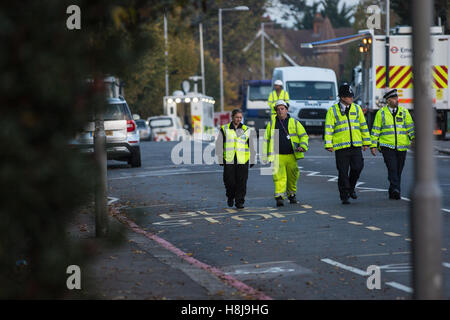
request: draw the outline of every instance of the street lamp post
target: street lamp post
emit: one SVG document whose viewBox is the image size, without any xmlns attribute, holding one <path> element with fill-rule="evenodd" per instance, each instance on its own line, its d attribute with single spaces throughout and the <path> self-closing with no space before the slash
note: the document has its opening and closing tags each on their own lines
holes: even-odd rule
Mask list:
<svg viewBox="0 0 450 320">
<path fill-rule="evenodd" d="M 430 29 L 433 17 L 433 1 L 414 0 L 412 9 L 413 33 L 413 70 L 414 110 L 416 122 L 415 180 L 412 196 L 411 220 L 412 238 L 412 249 L 414 299 L 430 299 L 434 300 L 443 298 L 444 285 L 442 267 L 442 237 L 441 192 L 436 175 L 436 167 L 433 155 L 433 131 L 434 125 L 432 108 L 432 97 L 430 93 L 431 73 L 431 54 Z"/>
<path fill-rule="evenodd" d="M 220 68 L 220 100 L 221 112 L 225 111 L 224 110 L 224 98 L 223 77 L 223 58 L 222 37 L 222 11 L 248 11 L 249 9 L 248 7 L 244 6 L 236 6 L 238 7 L 230 8 L 219 8 L 218 18 L 219 22 L 219 46 Z"/>
</svg>

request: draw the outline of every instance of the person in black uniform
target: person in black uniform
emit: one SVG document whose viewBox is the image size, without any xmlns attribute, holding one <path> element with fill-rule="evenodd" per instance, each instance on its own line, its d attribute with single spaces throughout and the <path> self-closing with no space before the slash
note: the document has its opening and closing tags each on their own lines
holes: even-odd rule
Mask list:
<svg viewBox="0 0 450 320">
<path fill-rule="evenodd" d="M 232 111 L 232 122 L 222 126 L 216 140 L 216 154 L 220 165 L 224 167 L 223 179 L 226 190 L 227 203 L 230 208 L 235 204 L 238 209 L 244 208 L 249 165 L 253 167 L 255 163 L 256 155 L 256 144 L 254 131 L 249 129 L 247 126 L 242 124 L 243 114 L 239 108 Z M 249 143 L 252 138 L 254 143 Z"/>
</svg>

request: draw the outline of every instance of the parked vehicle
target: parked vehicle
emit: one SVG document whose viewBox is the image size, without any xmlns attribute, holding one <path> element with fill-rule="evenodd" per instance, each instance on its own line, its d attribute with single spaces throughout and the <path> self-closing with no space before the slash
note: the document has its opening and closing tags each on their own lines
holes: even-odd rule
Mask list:
<svg viewBox="0 0 450 320">
<path fill-rule="evenodd" d="M 311 67 L 282 67 L 275 68 L 273 72 L 272 83 L 278 80 L 283 80 L 284 88 L 289 94 L 290 101 L 289 114 L 300 121 L 308 133 L 319 134 L 323 134 L 326 115 L 328 108 L 337 102 L 337 80 L 335 72 L 331 69 Z"/>
<path fill-rule="evenodd" d="M 271 80 L 244 80 L 240 90 L 242 95 L 242 110 L 244 113 L 244 122 L 250 127 L 254 128 L 258 134 L 260 129 L 265 129 L 269 120 L 270 122 L 271 109 L 268 105 L 268 98 L 273 89 Z"/>
<path fill-rule="evenodd" d="M 326 46 L 338 46 L 356 41 L 360 42 L 359 50 L 362 55 L 361 63 L 353 69 L 353 85 L 355 89 L 355 100 L 359 102 L 365 112 L 369 127 L 371 127 L 376 114 L 379 109 L 386 105 L 383 95 L 388 88 L 398 90 L 399 105 L 408 109 L 414 118 L 413 75 L 413 61 L 412 30 L 411 26 L 398 26 L 391 29 L 389 35 L 383 35 L 375 34 L 373 30 L 360 30 L 358 34 L 315 42 L 300 44 L 305 48 L 318 48 Z M 433 133 L 437 138 L 444 139 L 450 132 L 449 122 L 450 114 L 450 95 L 448 87 L 448 67 L 450 63 L 450 35 L 444 33 L 443 26 L 431 26 L 430 31 L 430 42 L 431 48 L 429 55 L 431 65 L 430 72 L 432 78 L 429 82 L 429 89 L 433 100 L 430 106 L 430 111 L 436 115 L 435 127 Z"/>
<path fill-rule="evenodd" d="M 107 99 L 108 103 L 104 115 L 104 127 L 106 138 L 106 146 L 107 158 L 110 160 L 127 161 L 133 167 L 141 167 L 140 141 L 139 134 L 135 121 L 132 118 L 130 110 L 124 98 L 111 98 Z M 94 151 L 93 139 L 95 128 L 95 122 L 91 121 L 86 126 L 83 132 L 78 134 L 71 144 L 75 147 L 79 148 L 82 152 L 90 153 Z"/>
<path fill-rule="evenodd" d="M 139 132 L 140 139 L 141 141 L 146 140 L 150 140 L 151 136 L 151 129 L 145 120 L 139 119 L 137 120 L 135 120 L 136 125 Z"/>
<path fill-rule="evenodd" d="M 164 114 L 167 116 L 177 117 L 181 120 L 182 128 L 189 130 L 194 140 L 200 140 L 209 141 L 214 140 L 214 106 L 215 102 L 212 97 L 206 96 L 196 92 L 189 92 L 186 94 L 174 92 L 174 96 L 166 96 L 163 98 L 164 104 Z"/>
<path fill-rule="evenodd" d="M 179 117 L 171 116 L 157 116 L 148 118 L 148 123 L 151 129 L 152 134 L 151 137 L 153 141 L 178 141 L 189 140 L 190 136 L 189 131 L 182 127 L 181 121 Z"/>
</svg>

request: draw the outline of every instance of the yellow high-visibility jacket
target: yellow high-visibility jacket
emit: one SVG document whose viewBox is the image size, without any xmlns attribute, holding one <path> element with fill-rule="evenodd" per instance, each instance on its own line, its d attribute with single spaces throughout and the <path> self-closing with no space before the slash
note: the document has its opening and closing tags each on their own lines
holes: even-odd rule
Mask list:
<svg viewBox="0 0 450 320">
<path fill-rule="evenodd" d="M 234 163 L 234 158 L 236 154 L 237 164 L 244 164 L 248 162 L 250 157 L 249 147 L 247 141 L 249 138 L 249 132 L 248 128 L 245 124 L 239 129 L 236 130 L 230 129 L 230 122 L 229 124 L 221 126 L 225 136 L 224 148 L 223 153 L 224 162 L 231 164 Z"/>
<path fill-rule="evenodd" d="M 279 96 L 277 95 L 276 90 L 273 90 L 269 96 L 268 100 L 268 104 L 272 111 L 272 114 L 276 114 L 275 105 L 275 103 L 279 100 L 284 100 L 288 105 L 289 101 L 289 96 L 288 92 L 282 89 Z"/>
<path fill-rule="evenodd" d="M 362 110 L 359 105 L 352 103 L 349 110 L 348 115 L 344 114 L 341 114 L 339 104 L 333 105 L 327 112 L 325 124 L 325 143 L 324 148 L 332 148 L 335 150 L 346 148 L 353 146 L 370 146 L 371 142 L 369 130 Z"/>
<path fill-rule="evenodd" d="M 395 118 L 388 106 L 385 106 L 376 113 L 375 119 L 372 127 L 371 138 L 372 142 L 371 147 L 387 147 L 392 149 L 396 149 L 400 151 L 405 151 L 409 148 L 411 141 L 415 138 L 414 123 L 408 109 L 398 106 Z"/>
</svg>

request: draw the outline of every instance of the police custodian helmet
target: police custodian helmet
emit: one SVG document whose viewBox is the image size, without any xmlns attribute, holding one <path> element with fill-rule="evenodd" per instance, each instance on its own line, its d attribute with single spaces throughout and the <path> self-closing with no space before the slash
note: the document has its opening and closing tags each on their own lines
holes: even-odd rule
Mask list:
<svg viewBox="0 0 450 320">
<path fill-rule="evenodd" d="M 352 90 L 350 85 L 347 83 L 343 83 L 339 88 L 339 97 L 354 97 L 354 94 Z"/>
</svg>

